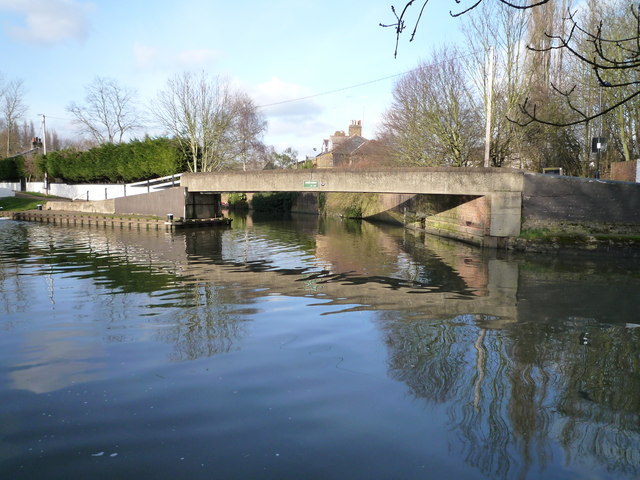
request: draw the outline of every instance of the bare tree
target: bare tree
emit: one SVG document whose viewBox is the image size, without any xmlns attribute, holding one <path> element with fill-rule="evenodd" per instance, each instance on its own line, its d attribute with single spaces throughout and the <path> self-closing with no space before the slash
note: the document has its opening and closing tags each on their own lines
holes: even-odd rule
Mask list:
<svg viewBox="0 0 640 480">
<path fill-rule="evenodd" d="M 522 139 L 524 134 L 523 130 L 507 120 L 506 116 L 512 112 L 516 112 L 519 104 L 526 98 L 529 87 L 529 76 L 526 71 L 527 59 L 530 53 L 522 46 L 526 38 L 528 24 L 525 11 L 512 9 L 501 3 L 487 2 L 481 5 L 466 18 L 463 28 L 467 46 L 471 53 L 464 58 L 469 75 L 473 80 L 479 98 L 485 99 L 485 108 L 483 113 L 487 113 L 486 103 L 490 97 L 492 115 L 490 142 L 490 161 L 492 166 L 508 166 L 523 167 L 523 160 L 520 155 Z M 489 76 L 487 56 L 491 50 L 495 46 L 495 65 L 492 84 L 493 92 L 489 95 Z"/>
<path fill-rule="evenodd" d="M 238 93 L 235 99 L 237 114 L 235 132 L 236 133 L 239 159 L 242 166 L 243 171 L 247 171 L 247 166 L 254 160 L 261 156 L 264 149 L 264 145 L 262 141 L 262 137 L 267 127 L 267 123 L 262 114 L 258 109 L 252 99 L 246 93 Z"/>
<path fill-rule="evenodd" d="M 538 37 L 538 44 L 529 47 L 539 52 L 566 51 L 575 59 L 593 71 L 601 88 L 617 92 L 610 95 L 614 100 L 595 111 L 580 106 L 575 100 L 574 93 L 578 85 L 563 86 L 553 82 L 549 85 L 553 92 L 562 98 L 573 115 L 562 120 L 547 118 L 540 114 L 539 103 L 534 99 L 527 98 L 521 105 L 520 112 L 521 116 L 512 120 L 523 126 L 534 122 L 554 126 L 564 127 L 588 123 L 593 120 L 615 110 L 640 96 L 640 80 L 637 76 L 640 72 L 640 7 L 635 7 L 627 1 L 627 17 L 632 19 L 632 26 L 625 33 L 613 28 L 619 25 L 605 25 L 602 21 L 594 28 L 584 27 L 579 20 L 576 11 L 566 10 L 562 19 L 562 27 L 557 31 L 545 31 L 542 37 Z M 397 56 L 400 37 L 407 27 L 408 20 L 413 26 L 410 41 L 414 39 L 429 0 L 410 0 L 403 3 L 401 8 L 391 7 L 396 21 L 380 26 L 393 28 L 396 34 L 395 55 Z M 551 3 L 550 0 L 496 0 L 508 7 L 523 10 L 533 9 Z M 449 12 L 455 17 L 463 15 L 479 7 L 485 0 L 452 0 L 459 10 Z M 415 17 L 410 21 L 411 14 L 417 11 Z"/>
<path fill-rule="evenodd" d="M 546 119 L 539 114 L 537 103 L 526 99 L 521 108 L 522 119 L 517 122 L 523 125 L 535 122 L 556 126 L 570 126 L 588 122 L 607 114 L 630 102 L 640 95 L 640 6 L 627 5 L 626 15 L 610 15 L 608 25 L 601 20 L 593 30 L 583 27 L 576 12 L 568 11 L 564 20 L 567 24 L 564 34 L 545 33 L 549 45 L 533 46 L 529 48 L 539 52 L 547 52 L 563 50 L 568 52 L 580 63 L 587 66 L 593 71 L 599 87 L 609 92 L 606 96 L 612 99 L 611 103 L 602 105 L 595 111 L 575 101 L 576 84 L 566 86 L 551 84 L 554 92 L 565 100 L 573 115 L 571 119 L 561 122 Z"/>
<path fill-rule="evenodd" d="M 14 138 L 18 141 L 18 122 L 23 117 L 26 112 L 27 108 L 23 100 L 25 91 L 22 80 L 12 80 L 4 86 L 2 90 L 1 109 L 6 131 L 6 155 L 10 156 Z"/>
<path fill-rule="evenodd" d="M 66 109 L 73 115 L 75 125 L 83 132 L 99 143 L 120 143 L 125 139 L 126 135 L 132 133 L 141 127 L 140 122 L 140 115 L 136 107 L 136 92 L 123 86 L 113 79 L 97 77 L 86 88 L 85 104 L 81 105 L 72 102 Z"/>
<path fill-rule="evenodd" d="M 161 127 L 169 134 L 177 139 L 185 155 L 190 171 L 214 171 L 234 164 L 238 159 L 247 161 L 251 145 L 264 131 L 265 125 L 258 114 L 255 106 L 245 94 L 233 92 L 227 82 L 218 77 L 211 79 L 202 71 L 200 74 L 184 73 L 169 79 L 165 90 L 161 91 L 152 107 L 152 112 Z"/>
<path fill-rule="evenodd" d="M 397 83 L 393 92 L 393 104 L 384 116 L 381 137 L 387 138 L 392 147 L 398 152 L 398 159 L 401 164 L 421 166 L 449 165 L 454 166 L 469 166 L 473 164 L 473 153 L 482 143 L 482 126 L 473 94 L 464 74 L 459 52 L 454 49 L 444 48 L 434 54 L 429 64 L 425 63 L 402 77 Z"/>
</svg>

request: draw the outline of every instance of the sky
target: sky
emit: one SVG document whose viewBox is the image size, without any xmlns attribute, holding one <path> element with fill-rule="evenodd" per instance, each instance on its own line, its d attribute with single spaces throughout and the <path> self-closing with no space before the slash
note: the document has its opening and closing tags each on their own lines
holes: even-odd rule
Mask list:
<svg viewBox="0 0 640 480">
<path fill-rule="evenodd" d="M 46 125 L 64 137 L 77 138 L 67 108 L 73 102 L 82 104 L 89 84 L 97 77 L 113 79 L 123 86 L 135 90 L 141 107 L 147 107 L 173 76 L 187 72 L 204 72 L 212 77 L 218 76 L 249 95 L 260 108 L 269 125 L 263 141 L 281 151 L 289 147 L 298 151 L 300 158 L 318 153 L 323 140 L 338 130 L 347 131 L 352 120 L 362 120 L 364 138 L 375 138 L 382 113 L 391 105 L 393 85 L 402 73 L 412 70 L 436 48 L 459 39 L 460 20 L 450 17 L 449 9 L 456 5 L 453 0 L 433 0 L 427 7 L 416 39 L 410 43 L 407 34 L 401 40 L 399 54 L 394 59 L 395 31 L 378 25 L 395 21 L 390 5 L 405 5 L 402 0 L 330 0 L 302 2 L 298 0 L 180 0 L 0 0 L 0 73 L 5 80 L 23 80 L 25 89 L 26 119 L 39 128 L 42 114 L 46 115 Z M 136 137 L 161 133 L 150 123 Z"/>
</svg>

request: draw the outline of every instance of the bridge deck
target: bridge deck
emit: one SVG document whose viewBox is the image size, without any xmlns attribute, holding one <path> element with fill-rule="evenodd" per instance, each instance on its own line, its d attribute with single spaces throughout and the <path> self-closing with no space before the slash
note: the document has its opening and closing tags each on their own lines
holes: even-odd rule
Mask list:
<svg viewBox="0 0 640 480">
<path fill-rule="evenodd" d="M 524 172 L 520 171 L 500 168 L 396 168 L 367 170 L 331 169 L 322 170 L 314 169 L 256 171 L 244 172 L 186 173 L 182 175 L 181 184 L 193 192 L 267 192 L 288 191 L 382 193 L 435 194 L 460 195 L 487 195 L 497 192 L 522 192 L 524 187 Z"/>
<path fill-rule="evenodd" d="M 457 195 L 488 196 L 490 200 L 490 237 L 519 236 L 522 206 L 522 194 L 524 187 L 524 172 L 500 168 L 395 168 L 365 170 L 333 169 L 320 170 L 314 169 L 259 171 L 245 172 L 184 173 L 180 183 L 191 192 L 330 192 Z"/>
</svg>

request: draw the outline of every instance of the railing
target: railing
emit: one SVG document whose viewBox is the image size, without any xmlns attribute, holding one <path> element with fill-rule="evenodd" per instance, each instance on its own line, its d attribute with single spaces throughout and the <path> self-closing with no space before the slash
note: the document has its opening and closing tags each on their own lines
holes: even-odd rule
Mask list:
<svg viewBox="0 0 640 480">
<path fill-rule="evenodd" d="M 176 186 L 180 186 L 182 173 L 172 175 L 145 181 L 128 184 L 83 184 L 69 185 L 65 184 L 51 183 L 47 186 L 42 182 L 27 182 L 26 191 L 44 193 L 74 200 L 103 200 L 116 198 L 152 192 Z M 15 182 L 0 182 L 0 187 L 16 191 L 20 191 L 21 187 L 19 183 Z"/>
<path fill-rule="evenodd" d="M 182 174 L 176 174 L 172 175 L 149 180 L 128 184 L 127 186 L 131 188 L 147 186 L 147 192 L 150 192 L 152 190 L 158 190 L 171 187 L 180 186 L 180 182 Z"/>
<path fill-rule="evenodd" d="M 128 184 L 98 185 L 86 185 L 84 190 L 83 185 L 77 185 L 74 194 L 65 196 L 74 200 L 104 200 L 141 194 L 173 187 L 180 186 L 180 182 L 182 174 L 176 174 L 172 175 Z M 51 186 L 55 187 L 56 183 Z M 103 188 L 104 194 L 101 193 Z"/>
</svg>

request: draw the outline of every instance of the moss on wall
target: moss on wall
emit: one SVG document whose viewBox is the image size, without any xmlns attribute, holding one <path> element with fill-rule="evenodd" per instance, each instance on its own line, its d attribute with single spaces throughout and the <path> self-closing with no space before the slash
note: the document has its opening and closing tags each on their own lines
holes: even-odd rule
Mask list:
<svg viewBox="0 0 640 480">
<path fill-rule="evenodd" d="M 380 195 L 376 193 L 327 193 L 325 199 L 322 213 L 327 215 L 340 216 L 348 218 L 362 218 L 370 216 L 380 212 Z"/>
</svg>

